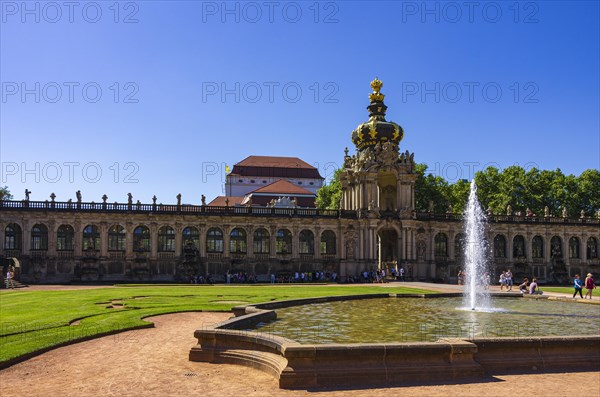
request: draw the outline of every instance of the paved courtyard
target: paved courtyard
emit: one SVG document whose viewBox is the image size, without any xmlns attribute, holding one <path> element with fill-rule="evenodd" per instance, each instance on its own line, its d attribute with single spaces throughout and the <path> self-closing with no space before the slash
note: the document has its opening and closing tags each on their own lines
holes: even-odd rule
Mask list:
<svg viewBox="0 0 600 397">
<path fill-rule="evenodd" d="M 155 328 L 130 331 L 56 349 L 1 371 L 0 378 L 2 396 L 182 396 L 202 395 L 211 396 L 264 396 L 268 395 L 289 396 L 347 396 L 411 396 L 501 396 L 530 393 L 542 396 L 571 396 L 580 394 L 592 397 L 600 395 L 600 372 L 583 372 L 517 375 L 502 375 L 475 380 L 471 383 L 439 385 L 426 385 L 360 390 L 281 390 L 271 376 L 257 370 L 233 365 L 218 365 L 188 361 L 187 357 L 190 347 L 197 343 L 192 332 L 204 324 L 218 322 L 231 317 L 229 313 L 196 312 L 165 315 L 147 318 L 155 324 Z M 447 290 L 457 290 L 457 286 L 438 285 L 414 283 L 414 286 Z"/>
</svg>

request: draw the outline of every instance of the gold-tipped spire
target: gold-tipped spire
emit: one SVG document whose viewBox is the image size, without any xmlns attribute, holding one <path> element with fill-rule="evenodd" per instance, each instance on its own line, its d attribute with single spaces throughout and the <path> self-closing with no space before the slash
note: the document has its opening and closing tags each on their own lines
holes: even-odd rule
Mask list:
<svg viewBox="0 0 600 397">
<path fill-rule="evenodd" d="M 373 90 L 373 91 L 370 95 L 369 93 L 369 98 L 371 102 L 383 102 L 385 95 L 380 93 L 381 87 L 383 86 L 383 82 L 376 77 L 370 84 L 370 85 Z"/>
</svg>

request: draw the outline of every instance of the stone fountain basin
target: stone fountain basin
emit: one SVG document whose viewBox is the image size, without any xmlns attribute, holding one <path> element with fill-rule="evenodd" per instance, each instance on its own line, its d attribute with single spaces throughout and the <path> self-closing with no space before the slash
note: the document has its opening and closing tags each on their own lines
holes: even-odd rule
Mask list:
<svg viewBox="0 0 600 397">
<path fill-rule="evenodd" d="M 292 300 L 234 307 L 235 317 L 219 324 L 196 330 L 194 334 L 199 343 L 190 350 L 189 359 L 193 361 L 246 365 L 269 373 L 278 379 L 280 388 L 350 387 L 354 388 L 423 383 L 440 383 L 481 378 L 486 375 L 503 373 L 549 371 L 600 370 L 600 335 L 580 336 L 505 337 L 462 339 L 443 339 L 433 342 L 323 344 L 302 344 L 294 340 L 271 334 L 246 330 L 258 324 L 272 321 L 277 318 L 277 309 L 307 304 L 377 298 L 397 298 L 396 294 L 371 294 L 365 295 L 339 296 Z M 425 295 L 415 294 L 398 296 L 429 299 L 462 295 L 458 294 Z M 520 299 L 521 294 L 513 294 L 513 298 Z M 504 297 L 508 294 L 497 295 Z"/>
</svg>

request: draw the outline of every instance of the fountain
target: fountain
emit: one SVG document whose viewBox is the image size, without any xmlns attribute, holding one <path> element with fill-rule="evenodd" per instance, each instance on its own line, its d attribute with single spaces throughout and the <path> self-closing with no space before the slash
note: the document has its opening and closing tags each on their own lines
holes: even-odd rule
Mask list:
<svg viewBox="0 0 600 397">
<path fill-rule="evenodd" d="M 345 387 L 376 387 L 424 382 L 468 381 L 491 374 L 516 371 L 527 372 L 542 370 L 552 371 L 570 369 L 597 370 L 600 363 L 600 315 L 591 312 L 588 305 L 524 298 L 519 294 L 496 294 L 508 299 L 502 304 L 503 309 L 492 308 L 486 279 L 488 245 L 486 241 L 486 217 L 477 199 L 477 188 L 473 180 L 467 207 L 464 213 L 466 282 L 463 294 L 378 294 L 322 297 L 269 302 L 232 308 L 236 317 L 214 326 L 199 329 L 194 333 L 199 343 L 190 349 L 189 360 L 246 365 L 272 374 L 278 381 L 281 388 Z M 575 321 L 579 335 L 571 335 Z"/>
<path fill-rule="evenodd" d="M 474 180 L 472 180 L 468 202 L 465 210 L 463 216 L 465 220 L 465 239 L 464 250 L 465 266 L 467 274 L 464 291 L 464 301 L 465 307 L 471 310 L 486 311 L 490 311 L 490 306 L 489 291 L 486 284 L 487 258 L 488 247 L 485 238 L 485 227 L 487 220 L 485 213 L 482 209 L 477 197 L 477 187 Z"/>
</svg>

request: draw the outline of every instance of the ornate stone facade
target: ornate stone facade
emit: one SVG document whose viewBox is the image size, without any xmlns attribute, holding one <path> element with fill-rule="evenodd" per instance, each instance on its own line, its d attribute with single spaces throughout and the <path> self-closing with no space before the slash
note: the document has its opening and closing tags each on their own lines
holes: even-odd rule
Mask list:
<svg viewBox="0 0 600 397">
<path fill-rule="evenodd" d="M 342 282 L 365 271 L 379 268 L 404 267 L 408 279 L 454 282 L 462 261 L 462 223 L 460 217 L 451 214 L 417 213 L 415 209 L 415 169 L 414 154 L 398 149 L 405 131 L 395 123 L 386 121 L 381 82 L 375 79 L 369 105 L 369 121 L 358 126 L 351 136 L 358 151 L 351 157 L 345 150 L 344 169 L 340 176 L 342 191 L 340 211 L 295 207 L 232 206 L 182 205 L 180 195 L 175 205 L 133 203 L 131 194 L 127 203 L 108 203 L 105 195 L 101 203 L 83 202 L 78 191 L 77 202 L 55 202 L 53 193 L 50 201 L 0 201 L 0 253 L 3 266 L 16 257 L 21 266 L 20 275 L 24 282 L 117 281 L 188 281 L 191 275 L 208 275 L 215 281 L 224 281 L 225 272 L 243 272 L 256 275 L 258 281 L 267 281 L 272 273 L 285 276 L 298 272 L 337 272 Z M 516 277 L 535 276 L 542 282 L 564 283 L 576 273 L 600 275 L 600 218 L 573 218 L 514 214 L 511 208 L 506 215 L 490 215 L 488 237 L 492 272 L 510 267 Z"/>
</svg>

